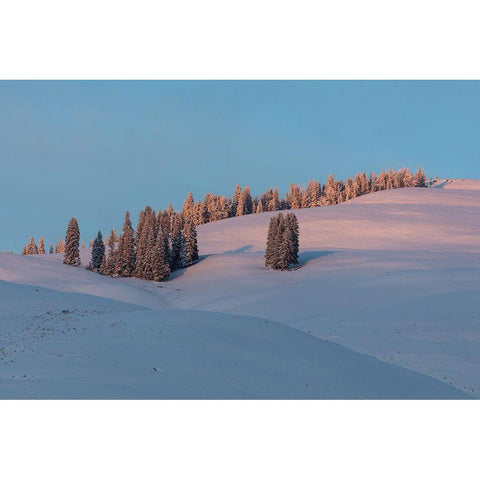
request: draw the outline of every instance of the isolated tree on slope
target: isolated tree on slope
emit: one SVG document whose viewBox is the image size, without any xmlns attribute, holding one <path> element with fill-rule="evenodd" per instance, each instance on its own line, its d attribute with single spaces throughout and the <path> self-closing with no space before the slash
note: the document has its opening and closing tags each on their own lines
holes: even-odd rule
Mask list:
<svg viewBox="0 0 480 480">
<path fill-rule="evenodd" d="M 43 254 L 47 253 L 45 251 L 44 237 L 42 235 L 39 240 L 38 252 L 39 254 Z"/>
<path fill-rule="evenodd" d="M 269 267 L 275 270 L 287 270 L 291 264 L 298 264 L 299 231 L 297 218 L 292 212 L 285 216 L 281 213 L 276 216 L 271 218 L 267 238 L 267 243 L 265 255 L 265 266 Z"/>
<path fill-rule="evenodd" d="M 49 254 L 53 254 L 54 252 L 54 248 L 53 244 L 50 244 L 49 253 Z"/>
<path fill-rule="evenodd" d="M 102 264 L 105 254 L 105 246 L 103 242 L 103 238 L 101 232 L 102 231 L 98 231 L 97 236 L 93 243 L 92 249 L 91 262 L 90 266 L 93 271 L 98 272 Z"/>
<path fill-rule="evenodd" d="M 79 249 L 80 235 L 78 224 L 77 220 L 73 216 L 68 225 L 66 233 L 65 242 L 65 253 L 63 263 L 67 265 L 78 266 L 81 264 Z"/>
</svg>

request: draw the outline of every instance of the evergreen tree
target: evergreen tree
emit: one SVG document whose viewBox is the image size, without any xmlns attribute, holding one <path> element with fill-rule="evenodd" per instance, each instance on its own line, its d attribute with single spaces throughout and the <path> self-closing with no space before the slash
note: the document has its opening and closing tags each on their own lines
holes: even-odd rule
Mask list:
<svg viewBox="0 0 480 480">
<path fill-rule="evenodd" d="M 97 272 L 100 270 L 105 254 L 105 246 L 103 242 L 103 238 L 101 232 L 102 231 L 98 231 L 96 239 L 95 239 L 92 247 L 92 251 L 90 267 L 93 271 Z M 106 269 L 106 263 L 105 266 Z"/>
<path fill-rule="evenodd" d="M 47 253 L 45 251 L 44 237 L 42 235 L 39 240 L 38 252 L 39 254 L 43 254 Z"/>
<path fill-rule="evenodd" d="M 277 270 L 287 270 L 291 264 L 298 264 L 299 234 L 298 222 L 296 217 L 292 212 L 285 216 L 280 213 L 270 219 L 265 255 L 265 266 Z"/>
<path fill-rule="evenodd" d="M 319 182 L 315 180 L 310 180 L 307 186 L 304 196 L 303 207 L 309 208 L 312 207 L 316 207 L 321 205 L 321 186 Z"/>
<path fill-rule="evenodd" d="M 417 171 L 413 177 L 412 182 L 412 186 L 419 187 L 425 187 L 426 185 L 426 176 L 424 171 L 423 171 L 419 166 Z"/>
<path fill-rule="evenodd" d="M 236 216 L 237 212 L 238 204 L 240 200 L 242 191 L 239 184 L 237 184 L 236 187 L 235 191 L 232 198 L 231 212 L 231 216 Z"/>
<path fill-rule="evenodd" d="M 80 234 L 77 220 L 73 216 L 67 227 L 66 235 L 65 240 L 65 253 L 63 263 L 67 265 L 78 266 L 81 264 L 79 248 Z"/>
<path fill-rule="evenodd" d="M 166 250 L 166 244 L 165 240 L 166 238 L 161 228 L 160 229 L 157 234 L 155 245 L 150 254 L 151 256 L 150 262 L 152 266 L 152 279 L 155 281 L 162 281 L 166 279 L 170 274 L 170 268 L 168 258 L 168 253 Z"/>
<path fill-rule="evenodd" d="M 172 271 L 185 267 L 182 257 L 186 253 L 181 249 L 185 250 L 185 240 L 182 231 L 178 222 L 176 222 L 172 229 L 171 236 L 171 246 L 170 265 L 171 271 Z"/>
<path fill-rule="evenodd" d="M 297 209 L 302 208 L 303 204 L 304 190 L 296 184 L 291 184 L 286 196 L 287 208 Z"/>
<path fill-rule="evenodd" d="M 50 244 L 49 253 L 49 254 L 53 254 L 54 252 L 54 248 L 53 244 Z"/>
<path fill-rule="evenodd" d="M 183 221 L 186 223 L 186 222 L 190 222 L 194 221 L 194 200 L 192 192 L 190 192 L 184 202 L 182 212 Z"/>
<path fill-rule="evenodd" d="M 65 251 L 65 246 L 63 240 L 64 239 L 60 239 L 57 243 L 55 249 L 55 253 L 64 253 Z"/>
<path fill-rule="evenodd" d="M 134 232 L 130 218 L 129 211 L 126 211 L 122 232 L 119 239 L 117 253 L 117 261 L 115 269 L 115 274 L 130 278 L 133 274 L 135 269 L 135 241 Z M 157 224 L 158 222 L 158 216 L 157 218 Z"/>
<path fill-rule="evenodd" d="M 103 275 L 112 276 L 115 274 L 116 260 L 117 259 L 116 255 L 116 251 L 117 235 L 113 228 L 110 235 L 107 240 L 107 249 L 105 255 L 104 253 L 104 258 L 101 264 L 101 272 Z"/>
<path fill-rule="evenodd" d="M 294 213 L 287 213 L 285 219 L 287 238 L 288 260 L 288 264 L 298 264 L 299 242 L 299 227 L 297 218 Z"/>
<path fill-rule="evenodd" d="M 25 245 L 22 250 L 22 255 L 26 255 L 27 253 L 27 248 Z"/>
<path fill-rule="evenodd" d="M 185 240 L 185 247 L 186 265 L 188 266 L 193 264 L 198 258 L 198 254 L 197 235 L 195 225 L 191 221 L 186 223 L 184 228 L 183 233 Z"/>
<path fill-rule="evenodd" d="M 134 277 L 142 278 L 146 278 L 145 275 L 148 269 L 149 248 L 153 248 L 155 241 L 154 230 L 157 222 L 156 221 L 155 213 L 149 205 L 144 210 L 140 212 L 139 220 L 137 226 L 137 231 L 136 235 L 137 241 L 135 271 Z M 168 208 L 162 215 L 163 231 L 170 229 L 170 212 Z"/>
<path fill-rule="evenodd" d="M 266 249 L 265 254 L 265 267 L 275 268 L 276 263 L 277 259 L 277 246 L 279 234 L 279 214 L 270 218 L 269 227 L 267 237 Z"/>
<path fill-rule="evenodd" d="M 31 237 L 26 247 L 26 253 L 27 255 L 31 255 L 38 254 L 38 250 L 37 246 L 33 237 Z"/>
</svg>

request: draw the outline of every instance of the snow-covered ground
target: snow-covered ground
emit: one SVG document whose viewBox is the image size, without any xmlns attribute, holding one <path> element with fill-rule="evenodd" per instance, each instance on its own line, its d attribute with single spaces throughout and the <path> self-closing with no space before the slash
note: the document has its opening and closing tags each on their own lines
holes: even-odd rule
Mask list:
<svg viewBox="0 0 480 480">
<path fill-rule="evenodd" d="M 450 398 L 467 393 L 480 398 L 480 181 L 447 180 L 427 189 L 410 188 L 371 194 L 337 206 L 296 210 L 300 225 L 301 268 L 290 272 L 273 272 L 263 268 L 263 252 L 270 212 L 235 218 L 198 227 L 201 261 L 162 284 L 134 279 L 112 279 L 61 264 L 61 255 L 23 256 L 0 254 L 1 341 L 3 367 L 0 374 L 1 397 L 245 398 Z M 88 250 L 83 251 L 84 264 L 88 258 Z"/>
</svg>

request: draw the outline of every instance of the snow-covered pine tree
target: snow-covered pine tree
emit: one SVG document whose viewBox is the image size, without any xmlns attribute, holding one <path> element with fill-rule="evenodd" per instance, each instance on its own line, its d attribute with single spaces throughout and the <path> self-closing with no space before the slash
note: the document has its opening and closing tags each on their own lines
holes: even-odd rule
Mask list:
<svg viewBox="0 0 480 480">
<path fill-rule="evenodd" d="M 266 244 L 265 259 L 265 267 L 275 268 L 275 264 L 277 260 L 277 247 L 279 227 L 279 216 L 277 215 L 270 218 Z"/>
<path fill-rule="evenodd" d="M 149 230 L 156 222 L 155 214 L 150 206 L 147 206 L 139 215 L 139 220 L 137 224 L 136 237 L 136 259 L 134 276 L 140 278 L 144 278 L 145 267 L 147 259 L 147 245 Z M 162 216 L 162 222 L 169 225 L 169 218 L 166 210 Z"/>
<path fill-rule="evenodd" d="M 337 183 L 334 178 L 333 174 L 330 174 L 325 185 L 324 194 L 324 201 L 326 205 L 334 205 L 338 203 L 338 188 Z M 355 184 L 355 179 L 354 182 Z"/>
<path fill-rule="evenodd" d="M 50 244 L 49 253 L 49 254 L 53 254 L 54 252 L 54 248 L 53 244 Z"/>
<path fill-rule="evenodd" d="M 297 209 L 302 208 L 304 192 L 302 188 L 297 184 L 290 184 L 289 190 L 286 195 L 286 201 L 289 208 L 293 209 Z"/>
<path fill-rule="evenodd" d="M 63 239 L 60 239 L 57 243 L 55 247 L 55 253 L 64 253 L 65 249 L 64 248 L 64 244 Z"/>
<path fill-rule="evenodd" d="M 96 238 L 93 243 L 92 250 L 90 266 L 91 270 L 96 272 L 100 271 L 100 267 L 101 267 L 104 259 L 105 253 L 105 246 L 103 242 L 103 238 L 101 232 L 102 231 L 98 231 Z M 104 268 L 106 269 L 107 267 L 105 262 Z"/>
<path fill-rule="evenodd" d="M 307 208 L 316 207 L 321 205 L 321 186 L 319 182 L 314 179 L 309 181 L 306 191 L 305 190 L 302 207 Z"/>
<path fill-rule="evenodd" d="M 117 256 L 116 247 L 117 249 L 117 236 L 116 231 L 112 228 L 110 235 L 107 239 L 107 249 L 105 250 L 104 259 L 101 265 L 101 273 L 107 276 L 111 276 L 115 275 L 115 271 Z"/>
<path fill-rule="evenodd" d="M 194 221 L 194 202 L 193 193 L 189 192 L 183 204 L 182 213 L 183 220 L 185 223 L 188 222 Z"/>
<path fill-rule="evenodd" d="M 133 274 L 135 269 L 135 241 L 134 232 L 130 218 L 129 211 L 126 211 L 122 232 L 119 239 L 117 253 L 117 261 L 115 269 L 115 274 L 130 278 Z M 158 224 L 158 217 L 157 222 Z"/>
<path fill-rule="evenodd" d="M 417 171 L 413 177 L 412 182 L 412 186 L 419 187 L 425 187 L 426 183 L 426 176 L 424 171 L 423 171 L 419 166 Z"/>
<path fill-rule="evenodd" d="M 287 254 L 288 258 L 288 264 L 298 264 L 299 242 L 299 227 L 297 218 L 294 213 L 288 213 L 285 217 L 285 222 L 288 240 L 288 250 Z"/>
<path fill-rule="evenodd" d="M 171 247 L 170 250 L 170 267 L 172 271 L 183 268 L 182 255 L 182 248 L 185 249 L 185 242 L 181 228 L 180 222 L 176 221 L 173 226 L 172 231 L 170 235 L 170 243 Z"/>
<path fill-rule="evenodd" d="M 22 255 L 26 255 L 27 253 L 27 248 L 25 245 L 22 250 Z"/>
<path fill-rule="evenodd" d="M 275 187 L 274 188 L 271 192 L 271 196 L 267 207 L 267 211 L 276 211 L 280 209 L 280 202 L 278 189 L 279 188 Z"/>
<path fill-rule="evenodd" d="M 65 241 L 65 253 L 63 263 L 67 265 L 75 266 L 79 266 L 81 264 L 79 248 L 80 234 L 77 220 L 73 216 L 67 227 Z"/>
<path fill-rule="evenodd" d="M 31 255 L 38 254 L 38 250 L 37 246 L 33 237 L 31 237 L 26 247 L 26 253 L 27 255 Z"/>
<path fill-rule="evenodd" d="M 39 254 L 45 254 L 45 247 L 44 238 L 42 235 L 39 240 L 38 251 Z"/>
<path fill-rule="evenodd" d="M 231 210 L 231 216 L 236 216 L 237 212 L 238 204 L 239 203 L 242 191 L 240 185 L 236 183 L 236 187 L 234 193 L 232 197 Z"/>
<path fill-rule="evenodd" d="M 155 245 L 150 254 L 151 256 L 150 262 L 152 266 L 152 279 L 155 281 L 162 281 L 168 278 L 170 274 L 170 268 L 168 258 L 168 253 L 165 248 L 166 246 L 166 237 L 164 234 L 162 229 L 160 228 L 157 234 L 156 238 Z"/>
<path fill-rule="evenodd" d="M 192 265 L 198 258 L 197 232 L 196 231 L 195 226 L 192 221 L 186 223 L 183 230 L 183 234 L 185 239 L 185 248 L 186 266 Z"/>
</svg>

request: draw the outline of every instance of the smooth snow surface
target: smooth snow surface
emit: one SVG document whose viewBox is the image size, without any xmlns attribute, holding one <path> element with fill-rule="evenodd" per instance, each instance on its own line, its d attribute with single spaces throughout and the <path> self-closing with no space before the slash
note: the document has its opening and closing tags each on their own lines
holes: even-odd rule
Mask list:
<svg viewBox="0 0 480 480">
<path fill-rule="evenodd" d="M 0 254 L 0 280 L 1 305 L 0 345 L 3 351 L 0 391 L 1 397 L 166 398 L 456 398 L 464 392 L 478 398 L 480 391 L 480 181 L 449 180 L 427 189 L 410 188 L 371 194 L 337 206 L 295 210 L 300 224 L 301 268 L 290 272 L 273 272 L 263 268 L 263 252 L 270 213 L 248 215 L 198 227 L 201 261 L 164 283 L 105 277 L 61 264 L 61 255 L 23 256 Z M 76 334 L 60 333 L 64 321 Z M 51 305 L 34 300 L 41 294 L 47 295 Z M 37 340 L 41 328 L 54 329 Z M 82 251 L 84 264 L 88 261 L 88 250 Z"/>
</svg>

